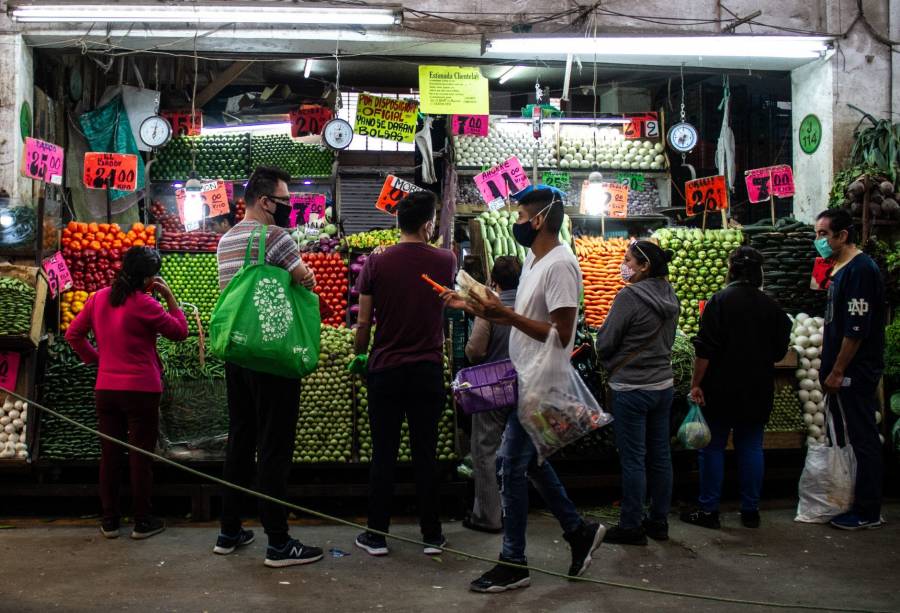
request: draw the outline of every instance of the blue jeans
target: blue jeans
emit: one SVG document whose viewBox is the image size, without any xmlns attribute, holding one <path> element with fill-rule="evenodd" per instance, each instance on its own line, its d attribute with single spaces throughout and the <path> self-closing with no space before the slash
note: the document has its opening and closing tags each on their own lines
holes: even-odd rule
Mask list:
<svg viewBox="0 0 900 613">
<path fill-rule="evenodd" d="M 711 433 L 711 441 L 708 446 L 698 451 L 700 482 L 699 505 L 704 512 L 718 512 L 724 475 L 724 452 L 729 434 L 733 429 L 733 440 L 738 462 L 741 500 L 741 511 L 758 511 L 764 472 L 763 442 L 764 424 L 734 424 L 721 420 L 707 420 Z"/>
<path fill-rule="evenodd" d="M 548 461 L 538 467 L 536 449 L 528 434 L 521 425 L 516 411 L 512 411 L 509 416 L 498 456 L 500 466 L 501 492 L 504 520 L 504 532 L 501 556 L 506 559 L 518 562 L 525 562 L 527 517 L 529 507 L 528 494 L 528 477 L 567 534 L 580 529 L 583 521 Z"/>
<path fill-rule="evenodd" d="M 644 518 L 645 499 L 650 498 L 649 519 L 665 523 L 670 510 L 673 479 L 670 446 L 670 413 L 674 392 L 673 387 L 663 391 L 636 390 L 613 393 L 613 423 L 622 471 L 622 488 L 623 494 L 619 526 L 626 529 L 641 528 Z"/>
</svg>

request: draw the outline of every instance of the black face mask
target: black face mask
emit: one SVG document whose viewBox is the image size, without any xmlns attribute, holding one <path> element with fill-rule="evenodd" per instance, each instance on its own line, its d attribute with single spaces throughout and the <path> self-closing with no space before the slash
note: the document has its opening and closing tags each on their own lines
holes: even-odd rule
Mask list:
<svg viewBox="0 0 900 613">
<path fill-rule="evenodd" d="M 534 242 L 540 230 L 531 226 L 530 220 L 514 224 L 512 229 L 515 240 L 525 248 L 530 248 Z"/>
<path fill-rule="evenodd" d="M 290 223 L 290 217 L 292 210 L 291 206 L 282 204 L 276 202 L 276 207 L 274 212 L 272 213 L 275 225 L 284 228 L 288 228 Z"/>
</svg>

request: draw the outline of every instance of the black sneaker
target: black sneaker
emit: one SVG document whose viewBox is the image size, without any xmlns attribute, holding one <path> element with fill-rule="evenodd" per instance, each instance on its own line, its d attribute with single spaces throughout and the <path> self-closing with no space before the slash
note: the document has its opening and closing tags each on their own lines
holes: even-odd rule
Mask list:
<svg viewBox="0 0 900 613">
<path fill-rule="evenodd" d="M 387 555 L 389 551 L 384 537 L 367 531 L 362 533 L 357 537 L 355 542 L 356 546 L 366 551 L 373 556 L 383 556 Z"/>
<path fill-rule="evenodd" d="M 242 547 L 251 544 L 256 539 L 252 530 L 241 529 L 239 533 L 235 536 L 229 536 L 222 533 L 219 534 L 213 552 L 222 555 L 226 555 L 235 551 L 238 547 Z"/>
<path fill-rule="evenodd" d="M 741 511 L 740 514 L 741 518 L 741 522 L 744 527 L 749 528 L 755 529 L 760 527 L 760 515 L 758 511 Z"/>
<path fill-rule="evenodd" d="M 680 516 L 681 521 L 695 525 L 711 529 L 721 529 L 718 511 L 712 512 L 706 512 L 696 508 L 695 510 L 682 512 Z"/>
<path fill-rule="evenodd" d="M 528 569 L 510 567 L 502 564 L 498 564 L 492 569 L 477 579 L 470 583 L 470 590 L 481 593 L 497 593 L 515 589 L 528 587 L 530 584 L 530 575 Z M 501 555 L 500 562 L 514 562 L 504 559 Z M 527 565 L 527 561 L 523 561 L 519 564 Z"/>
<path fill-rule="evenodd" d="M 120 537 L 120 520 L 116 519 L 106 519 L 102 520 L 100 529 L 102 536 L 108 539 L 114 539 Z"/>
<path fill-rule="evenodd" d="M 606 536 L 606 528 L 600 523 L 584 523 L 582 527 L 573 533 L 563 535 L 565 540 L 569 542 L 572 554 L 572 562 L 568 574 L 571 577 L 581 576 L 591 564 L 593 551 L 597 549 Z"/>
<path fill-rule="evenodd" d="M 615 526 L 608 531 L 605 537 L 605 543 L 610 544 L 645 546 L 648 544 L 647 538 L 643 528 L 623 528 L 620 526 Z"/>
<path fill-rule="evenodd" d="M 140 540 L 149 538 L 162 532 L 166 529 L 166 525 L 164 521 L 158 518 L 152 516 L 141 520 L 136 520 L 131 536 L 132 539 Z"/>
<path fill-rule="evenodd" d="M 425 544 L 424 551 L 423 549 L 425 555 L 439 555 L 443 553 L 443 549 L 446 545 L 448 540 L 442 535 L 434 539 L 424 539 Z"/>
<path fill-rule="evenodd" d="M 282 567 L 307 564 L 317 562 L 323 558 L 323 553 L 321 549 L 317 547 L 306 546 L 296 539 L 290 539 L 282 548 L 278 549 L 271 546 L 267 547 L 266 557 L 264 562 L 265 566 L 277 568 Z"/>
<path fill-rule="evenodd" d="M 669 539 L 668 532 L 668 523 L 665 521 L 658 521 L 649 519 L 645 519 L 642 525 L 646 535 L 657 541 L 666 541 Z M 610 539 L 607 535 L 607 541 Z"/>
</svg>

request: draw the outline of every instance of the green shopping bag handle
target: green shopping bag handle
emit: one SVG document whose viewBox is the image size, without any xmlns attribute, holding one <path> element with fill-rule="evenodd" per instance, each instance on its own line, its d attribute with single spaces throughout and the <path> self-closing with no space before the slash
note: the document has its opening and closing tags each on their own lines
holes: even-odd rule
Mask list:
<svg viewBox="0 0 900 613">
<path fill-rule="evenodd" d="M 267 229 L 268 226 L 264 225 L 257 228 L 252 231 L 249 239 L 245 254 L 244 267 L 248 266 L 250 261 L 250 256 L 254 237 L 258 237 L 258 253 L 257 264 L 262 265 L 265 263 L 265 256 Z"/>
</svg>

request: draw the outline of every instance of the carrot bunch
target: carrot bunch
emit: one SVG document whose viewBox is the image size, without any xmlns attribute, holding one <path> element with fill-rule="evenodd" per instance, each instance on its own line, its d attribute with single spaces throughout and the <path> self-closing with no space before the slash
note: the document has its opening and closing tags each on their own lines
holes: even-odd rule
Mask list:
<svg viewBox="0 0 900 613">
<path fill-rule="evenodd" d="M 602 325 L 617 293 L 625 284 L 621 277 L 620 267 L 628 246 L 628 240 L 623 238 L 604 239 L 600 237 L 583 236 L 575 239 L 575 250 L 583 275 L 585 306 L 585 319 L 588 324 L 595 327 Z"/>
</svg>

